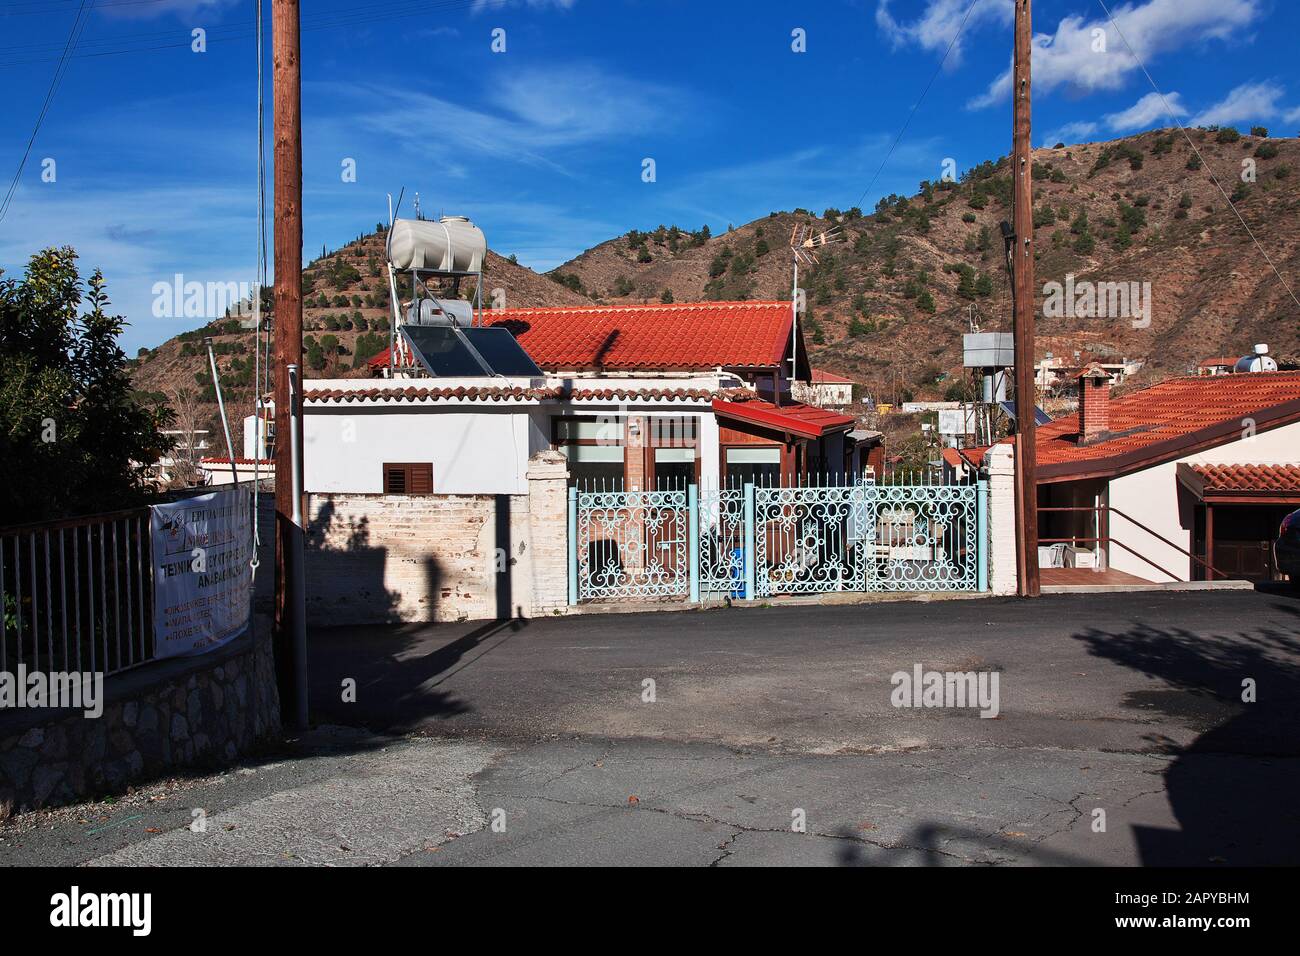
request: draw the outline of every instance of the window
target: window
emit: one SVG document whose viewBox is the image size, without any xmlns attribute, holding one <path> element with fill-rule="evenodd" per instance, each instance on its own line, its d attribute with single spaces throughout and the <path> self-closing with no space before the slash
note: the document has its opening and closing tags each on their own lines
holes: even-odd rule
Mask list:
<svg viewBox="0 0 1300 956">
<path fill-rule="evenodd" d="M 622 491 L 624 483 L 624 449 L 620 446 L 582 445 L 561 445 L 560 450 L 568 460 L 570 483 L 583 490 Z"/>
<path fill-rule="evenodd" d="M 432 485 L 432 463 L 384 463 L 383 468 L 383 493 L 388 494 L 431 494 L 433 490 Z"/>
<path fill-rule="evenodd" d="M 728 484 L 735 485 L 752 482 L 758 484 L 775 486 L 780 484 L 781 468 L 781 448 L 777 446 L 757 446 L 753 447 L 731 447 L 726 449 L 726 459 L 725 476 Z"/>
<path fill-rule="evenodd" d="M 685 488 L 689 484 L 694 483 L 696 479 L 695 448 L 654 448 L 654 470 L 655 486 L 657 490 L 673 490 Z"/>
<path fill-rule="evenodd" d="M 597 418 L 554 418 L 553 423 L 553 437 L 557 448 L 568 460 L 570 485 L 584 490 L 619 491 L 624 489 L 625 467 L 625 422 L 618 418 L 602 416 Z"/>
</svg>

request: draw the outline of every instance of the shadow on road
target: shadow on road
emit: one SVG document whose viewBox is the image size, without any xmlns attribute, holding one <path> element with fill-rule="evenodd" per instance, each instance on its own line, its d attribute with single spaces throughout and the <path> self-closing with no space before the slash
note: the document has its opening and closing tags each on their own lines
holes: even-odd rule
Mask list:
<svg viewBox="0 0 1300 956">
<path fill-rule="evenodd" d="M 360 726 L 377 732 L 406 733 L 430 722 L 474 710 L 470 703 L 438 688 L 446 679 L 502 646 L 529 625 L 527 619 L 520 618 L 460 625 L 400 625 L 384 627 L 340 628 L 314 633 L 311 648 L 310 700 L 313 722 Z M 355 681 L 355 699 L 345 699 L 346 681 Z"/>
<path fill-rule="evenodd" d="M 1239 630 L 1225 634 L 1136 623 L 1124 630 L 1087 629 L 1075 635 L 1093 654 L 1146 674 L 1153 681 L 1153 690 L 1129 695 L 1128 707 L 1155 709 L 1201 732 L 1191 745 L 1181 749 L 1165 744 L 1177 756 L 1164 775 L 1167 794 L 1180 828 L 1133 827 L 1142 862 L 1147 865 L 1294 865 L 1300 858 L 1300 802 L 1295 798 L 1300 779 L 1296 730 L 1300 720 L 1300 602 L 1281 597 L 1270 608 L 1294 619 L 1292 625 L 1256 626 L 1244 619 Z M 1254 702 L 1243 699 L 1253 687 Z"/>
</svg>

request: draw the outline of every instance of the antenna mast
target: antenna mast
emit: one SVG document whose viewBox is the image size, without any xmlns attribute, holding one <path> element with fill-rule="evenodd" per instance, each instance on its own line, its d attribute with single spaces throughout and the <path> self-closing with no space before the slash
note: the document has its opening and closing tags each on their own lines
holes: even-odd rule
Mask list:
<svg viewBox="0 0 1300 956">
<path fill-rule="evenodd" d="M 793 264 L 792 301 L 792 339 L 790 380 L 792 384 L 797 378 L 799 299 L 798 273 L 800 263 L 814 267 L 818 261 L 815 249 L 840 241 L 839 226 L 816 233 L 811 225 L 797 224 L 793 227 L 790 242 Z"/>
</svg>

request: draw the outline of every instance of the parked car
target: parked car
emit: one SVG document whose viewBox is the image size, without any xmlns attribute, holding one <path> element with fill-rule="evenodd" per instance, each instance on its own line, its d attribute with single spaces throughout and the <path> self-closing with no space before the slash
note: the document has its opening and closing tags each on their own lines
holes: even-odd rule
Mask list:
<svg viewBox="0 0 1300 956">
<path fill-rule="evenodd" d="M 1282 521 L 1274 548 L 1275 562 L 1279 570 L 1287 574 L 1293 587 L 1300 589 L 1300 510 L 1296 510 L 1287 515 Z"/>
</svg>

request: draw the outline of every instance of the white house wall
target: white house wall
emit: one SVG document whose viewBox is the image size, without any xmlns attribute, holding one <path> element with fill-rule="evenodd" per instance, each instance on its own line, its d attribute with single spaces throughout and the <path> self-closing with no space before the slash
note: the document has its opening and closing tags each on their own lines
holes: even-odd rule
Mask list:
<svg viewBox="0 0 1300 956">
<path fill-rule="evenodd" d="M 1180 486 L 1176 476 L 1177 464 L 1300 464 L 1300 422 L 1253 435 L 1170 462 L 1129 474 L 1109 481 L 1109 506 L 1130 516 L 1186 551 L 1192 551 L 1196 502 L 1192 495 Z M 1112 511 L 1110 515 L 1110 537 L 1122 541 L 1182 580 L 1189 580 L 1190 559 Z M 1166 581 L 1171 579 L 1122 547 L 1112 546 L 1109 552 L 1109 567 L 1151 580 Z"/>
<path fill-rule="evenodd" d="M 473 406 L 462 411 L 416 405 L 408 406 L 309 408 L 304 418 L 304 456 L 305 488 L 308 493 L 381 493 L 383 463 L 432 462 L 434 492 L 441 494 L 522 494 L 527 491 L 526 470 L 528 457 L 537 449 L 536 426 L 525 406 L 507 409 Z"/>
</svg>

